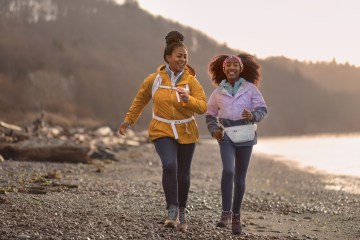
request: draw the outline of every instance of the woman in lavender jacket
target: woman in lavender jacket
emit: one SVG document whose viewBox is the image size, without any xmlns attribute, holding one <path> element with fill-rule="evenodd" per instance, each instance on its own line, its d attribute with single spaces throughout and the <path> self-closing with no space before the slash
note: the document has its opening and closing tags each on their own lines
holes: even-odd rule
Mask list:
<svg viewBox="0 0 360 240">
<path fill-rule="evenodd" d="M 220 221 L 217 224 L 218 227 L 231 227 L 234 234 L 240 234 L 242 230 L 240 219 L 240 211 L 245 189 L 245 180 L 248 167 L 252 152 L 253 145 L 257 142 L 256 133 L 253 140 L 247 142 L 237 143 L 232 142 L 228 136 L 224 133 L 224 127 L 228 127 L 254 123 L 259 122 L 264 119 L 267 114 L 267 107 L 262 95 L 258 88 L 261 77 L 261 66 L 255 61 L 254 57 L 248 54 L 241 54 L 239 55 L 219 55 L 212 60 L 209 66 L 209 72 L 213 83 L 217 88 L 212 93 L 209 99 L 207 107 L 206 120 L 207 126 L 211 136 L 217 139 L 219 144 L 223 168 L 221 181 L 222 203 L 222 212 Z"/>
</svg>

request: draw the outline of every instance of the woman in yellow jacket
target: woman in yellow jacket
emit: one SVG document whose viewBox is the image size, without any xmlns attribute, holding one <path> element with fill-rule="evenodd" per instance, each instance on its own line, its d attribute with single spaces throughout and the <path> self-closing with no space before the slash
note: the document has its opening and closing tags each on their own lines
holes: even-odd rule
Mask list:
<svg viewBox="0 0 360 240">
<path fill-rule="evenodd" d="M 182 34 L 176 31 L 171 31 L 166 37 L 166 46 L 164 52 L 164 59 L 166 64 L 159 67 L 156 72 L 149 75 L 143 82 L 127 113 L 124 121 L 119 128 L 119 133 L 125 136 L 125 131 L 130 125 L 135 123 L 146 105 L 152 98 L 153 102 L 153 118 L 150 123 L 149 128 L 149 137 L 154 144 L 157 152 L 162 162 L 163 173 L 162 178 L 162 182 L 166 200 L 166 206 L 168 214 L 165 224 L 166 227 L 178 227 L 179 231 L 187 231 L 187 223 L 185 214 L 188 195 L 190 184 L 190 171 L 192 158 L 195 148 L 195 144 L 199 138 L 198 128 L 194 118 L 194 113 L 203 114 L 207 111 L 206 97 L 203 88 L 196 78 L 194 70 L 187 64 L 188 60 L 187 48 L 183 43 L 184 38 Z"/>
</svg>

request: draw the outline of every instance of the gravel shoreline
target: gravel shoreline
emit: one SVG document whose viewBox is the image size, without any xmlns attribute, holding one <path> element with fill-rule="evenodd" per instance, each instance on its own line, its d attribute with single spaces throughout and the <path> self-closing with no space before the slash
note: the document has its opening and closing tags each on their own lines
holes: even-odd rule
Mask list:
<svg viewBox="0 0 360 240">
<path fill-rule="evenodd" d="M 161 184 L 161 165 L 152 144 L 143 144 L 138 147 L 130 147 L 118 153 L 116 161 L 96 160 L 89 164 L 8 161 L 0 162 L 0 239 L 179 239 L 355 239 L 360 239 L 360 205 L 359 194 L 343 191 L 352 187 L 353 190 L 360 189 L 360 178 L 310 173 L 255 154 L 251 161 L 247 178 L 247 188 L 242 210 L 243 234 L 239 236 L 232 235 L 230 229 L 220 229 L 215 226 L 220 214 L 221 204 L 220 186 L 221 164 L 219 157 L 218 146 L 210 143 L 200 142 L 197 147 L 193 161 L 191 183 L 188 206 L 189 231 L 185 233 L 172 229 L 164 228 L 162 223 L 165 215 L 165 202 Z"/>
</svg>

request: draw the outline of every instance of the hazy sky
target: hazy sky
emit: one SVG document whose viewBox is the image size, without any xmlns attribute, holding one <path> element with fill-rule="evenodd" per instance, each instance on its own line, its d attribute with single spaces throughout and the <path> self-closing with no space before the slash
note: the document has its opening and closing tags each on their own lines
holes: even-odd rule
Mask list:
<svg viewBox="0 0 360 240">
<path fill-rule="evenodd" d="M 137 0 L 141 8 L 155 15 L 159 15 L 195 29 L 199 30 L 220 43 L 225 43 L 231 48 L 243 50 L 262 58 L 270 56 L 284 56 L 294 59 L 316 61 L 331 61 L 334 57 L 338 63 L 348 62 L 360 67 L 360 0 L 354 0 L 253 0 L 222 0 L 218 1 L 184 0 L 179 1 L 161 0 Z"/>
</svg>

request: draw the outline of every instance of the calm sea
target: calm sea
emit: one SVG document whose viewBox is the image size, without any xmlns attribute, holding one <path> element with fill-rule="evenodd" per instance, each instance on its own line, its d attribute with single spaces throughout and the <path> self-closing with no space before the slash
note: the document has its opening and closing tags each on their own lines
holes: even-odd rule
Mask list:
<svg viewBox="0 0 360 240">
<path fill-rule="evenodd" d="M 292 137 L 274 137 L 270 138 L 260 137 L 258 139 L 258 144 L 254 146 L 253 153 L 259 155 L 265 155 L 269 156 L 273 159 L 281 161 L 285 161 L 295 166 L 303 168 L 308 170 L 317 171 L 339 175 L 346 175 L 360 177 L 360 133 L 354 134 L 324 135 L 311 135 Z M 208 139 L 204 136 L 199 139 L 204 142 L 217 145 L 217 142 L 213 139 Z"/>
<path fill-rule="evenodd" d="M 331 173 L 328 175 L 323 175 L 322 179 L 326 183 L 325 188 L 327 189 L 344 191 L 360 195 L 360 133 L 348 135 L 322 135 L 312 136 L 290 137 L 258 138 L 258 144 L 254 146 L 253 155 L 263 155 L 268 156 L 277 161 L 283 161 L 287 164 L 292 166 L 301 168 L 307 171 L 326 173 Z M 200 138 L 205 142 L 218 145 L 215 139 L 208 139 Z M 351 176 L 350 178 L 346 176 Z"/>
<path fill-rule="evenodd" d="M 327 135 L 294 137 L 259 138 L 258 143 L 254 148 L 254 154 L 264 154 L 272 156 L 272 158 L 279 160 L 293 161 L 298 167 L 310 168 L 321 171 L 334 174 L 360 177 L 360 133 L 355 134 Z"/>
</svg>

